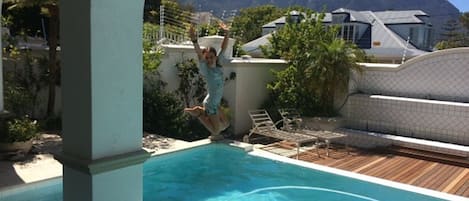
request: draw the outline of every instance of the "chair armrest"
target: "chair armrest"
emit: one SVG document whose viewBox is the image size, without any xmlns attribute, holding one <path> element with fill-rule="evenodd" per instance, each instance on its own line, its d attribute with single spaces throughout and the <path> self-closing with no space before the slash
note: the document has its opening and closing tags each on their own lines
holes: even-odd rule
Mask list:
<svg viewBox="0 0 469 201">
<path fill-rule="evenodd" d="M 283 120 L 280 120 L 274 123 L 275 127 L 276 126 L 281 122 L 283 122 Z"/>
</svg>

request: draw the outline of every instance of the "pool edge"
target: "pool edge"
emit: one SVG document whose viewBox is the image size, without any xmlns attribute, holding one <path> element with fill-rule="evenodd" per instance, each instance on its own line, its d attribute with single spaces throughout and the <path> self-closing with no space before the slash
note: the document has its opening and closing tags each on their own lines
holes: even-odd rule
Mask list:
<svg viewBox="0 0 469 201">
<path fill-rule="evenodd" d="M 378 184 L 383 185 L 402 190 L 430 196 L 435 197 L 441 199 L 448 200 L 469 201 L 469 198 L 429 189 L 411 185 L 388 180 L 376 177 L 370 176 L 348 171 L 335 168 L 312 163 L 298 160 L 275 154 L 255 147 L 252 151 L 248 152 L 248 154 L 281 162 L 283 162 L 308 168 L 326 172 L 339 175 L 364 181 Z"/>
</svg>

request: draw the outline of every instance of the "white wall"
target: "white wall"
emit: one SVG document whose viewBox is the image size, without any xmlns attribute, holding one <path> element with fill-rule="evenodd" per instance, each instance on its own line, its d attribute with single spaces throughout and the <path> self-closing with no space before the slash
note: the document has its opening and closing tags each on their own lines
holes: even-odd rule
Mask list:
<svg viewBox="0 0 469 201">
<path fill-rule="evenodd" d="M 286 67 L 286 63 L 284 60 L 270 59 L 249 59 L 233 58 L 230 64 L 224 65 L 224 71 L 225 77 L 229 77 L 231 73 L 236 73 L 236 79 L 225 82 L 224 99 L 228 102 L 232 115 L 231 123 L 234 129 L 235 135 L 242 135 L 247 133 L 251 127 L 251 123 L 247 110 L 260 108 L 262 104 L 266 99 L 268 94 L 266 87 L 268 82 L 274 79 L 270 69 L 278 70 Z M 180 62 L 191 58 L 196 59 L 196 55 L 192 45 L 180 46 L 164 46 L 165 50 L 165 54 L 159 69 L 163 81 L 167 82 L 167 90 L 172 91 L 177 90 L 179 83 L 179 79 L 175 65 Z M 217 44 L 210 44 L 217 48 Z M 210 42 L 201 42 L 208 45 Z M 214 39 L 219 41 L 219 38 Z"/>
<path fill-rule="evenodd" d="M 391 67 L 371 67 L 366 69 L 362 76 L 354 79 L 358 81 L 357 89 L 364 93 L 369 94 L 380 94 L 415 98 L 434 99 L 450 101 L 469 102 L 469 68 L 467 64 L 469 64 L 469 48 L 457 48 L 430 53 L 411 59 L 402 65 Z"/>
<path fill-rule="evenodd" d="M 158 68 L 160 74 L 163 81 L 167 82 L 166 90 L 173 91 L 177 90 L 179 83 L 179 78 L 177 72 L 176 64 L 184 61 L 188 59 L 197 59 L 197 56 L 192 45 L 163 45 L 164 53 L 161 64 Z"/>
<path fill-rule="evenodd" d="M 234 100 L 233 110 L 234 112 L 233 126 L 235 135 L 242 135 L 248 133 L 252 125 L 248 114 L 248 110 L 259 109 L 264 101 L 268 98 L 268 91 L 266 87 L 268 82 L 272 81 L 274 77 L 271 71 L 272 69 L 279 70 L 286 67 L 286 63 L 284 60 L 270 59 L 252 59 L 248 60 L 236 59 L 231 62 L 231 68 L 234 68 L 237 75 L 235 82 L 234 97 L 230 97 Z"/>
<path fill-rule="evenodd" d="M 469 145 L 469 101 L 469 65 L 469 48 L 457 48 L 432 53 L 415 58 L 402 65 L 378 65 L 367 67 L 362 75 L 355 78 L 356 82 L 351 87 L 351 91 L 356 93 L 349 97 L 343 113 L 347 120 L 347 127 L 355 129 L 394 134 L 398 135 L 453 143 L 465 145 Z"/>
</svg>

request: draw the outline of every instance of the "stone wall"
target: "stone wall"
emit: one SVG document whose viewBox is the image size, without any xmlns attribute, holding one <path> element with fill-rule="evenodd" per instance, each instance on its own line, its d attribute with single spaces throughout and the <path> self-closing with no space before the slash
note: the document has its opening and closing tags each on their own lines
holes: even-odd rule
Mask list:
<svg viewBox="0 0 469 201">
<path fill-rule="evenodd" d="M 402 65 L 393 67 L 367 67 L 363 74 L 354 78 L 355 82 L 351 88 L 352 94 L 348 98 L 345 108 L 342 112 L 346 118 L 346 127 L 354 129 L 425 139 L 464 145 L 469 145 L 469 106 L 469 48 L 460 48 L 435 52 L 413 59 Z"/>
<path fill-rule="evenodd" d="M 366 94 L 379 94 L 392 96 L 416 98 L 463 102 L 469 102 L 469 48 L 457 48 L 443 51 L 438 51 L 415 58 L 397 67 L 370 67 L 360 76 L 356 79 L 358 82 L 355 90 L 359 91 Z"/>
</svg>

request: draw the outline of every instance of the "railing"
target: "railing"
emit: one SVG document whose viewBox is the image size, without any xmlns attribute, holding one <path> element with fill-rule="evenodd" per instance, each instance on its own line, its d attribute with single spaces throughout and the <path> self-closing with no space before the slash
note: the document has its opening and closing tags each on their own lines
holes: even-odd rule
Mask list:
<svg viewBox="0 0 469 201">
<path fill-rule="evenodd" d="M 146 40 L 151 41 L 151 42 L 153 46 L 157 45 L 166 44 L 185 44 L 185 42 L 189 41 L 189 37 L 187 34 L 183 34 L 165 30 L 161 29 L 158 31 L 152 32 L 147 34 L 143 36 Z"/>
<path fill-rule="evenodd" d="M 152 42 L 152 45 L 171 44 L 191 44 L 186 42 L 190 40 L 187 31 L 191 23 L 197 26 L 201 24 L 211 24 L 212 20 L 217 20 L 213 15 L 212 11 L 208 12 L 204 12 L 197 14 L 176 8 L 172 8 L 161 5 L 160 8 L 160 19 L 159 30 L 147 34 L 142 37 Z M 225 17 L 227 16 L 231 18 L 237 13 L 237 10 L 228 11 L 228 12 L 224 10 L 221 15 L 222 15 L 221 20 L 225 21 Z M 203 33 L 206 35 L 208 33 Z"/>
</svg>

